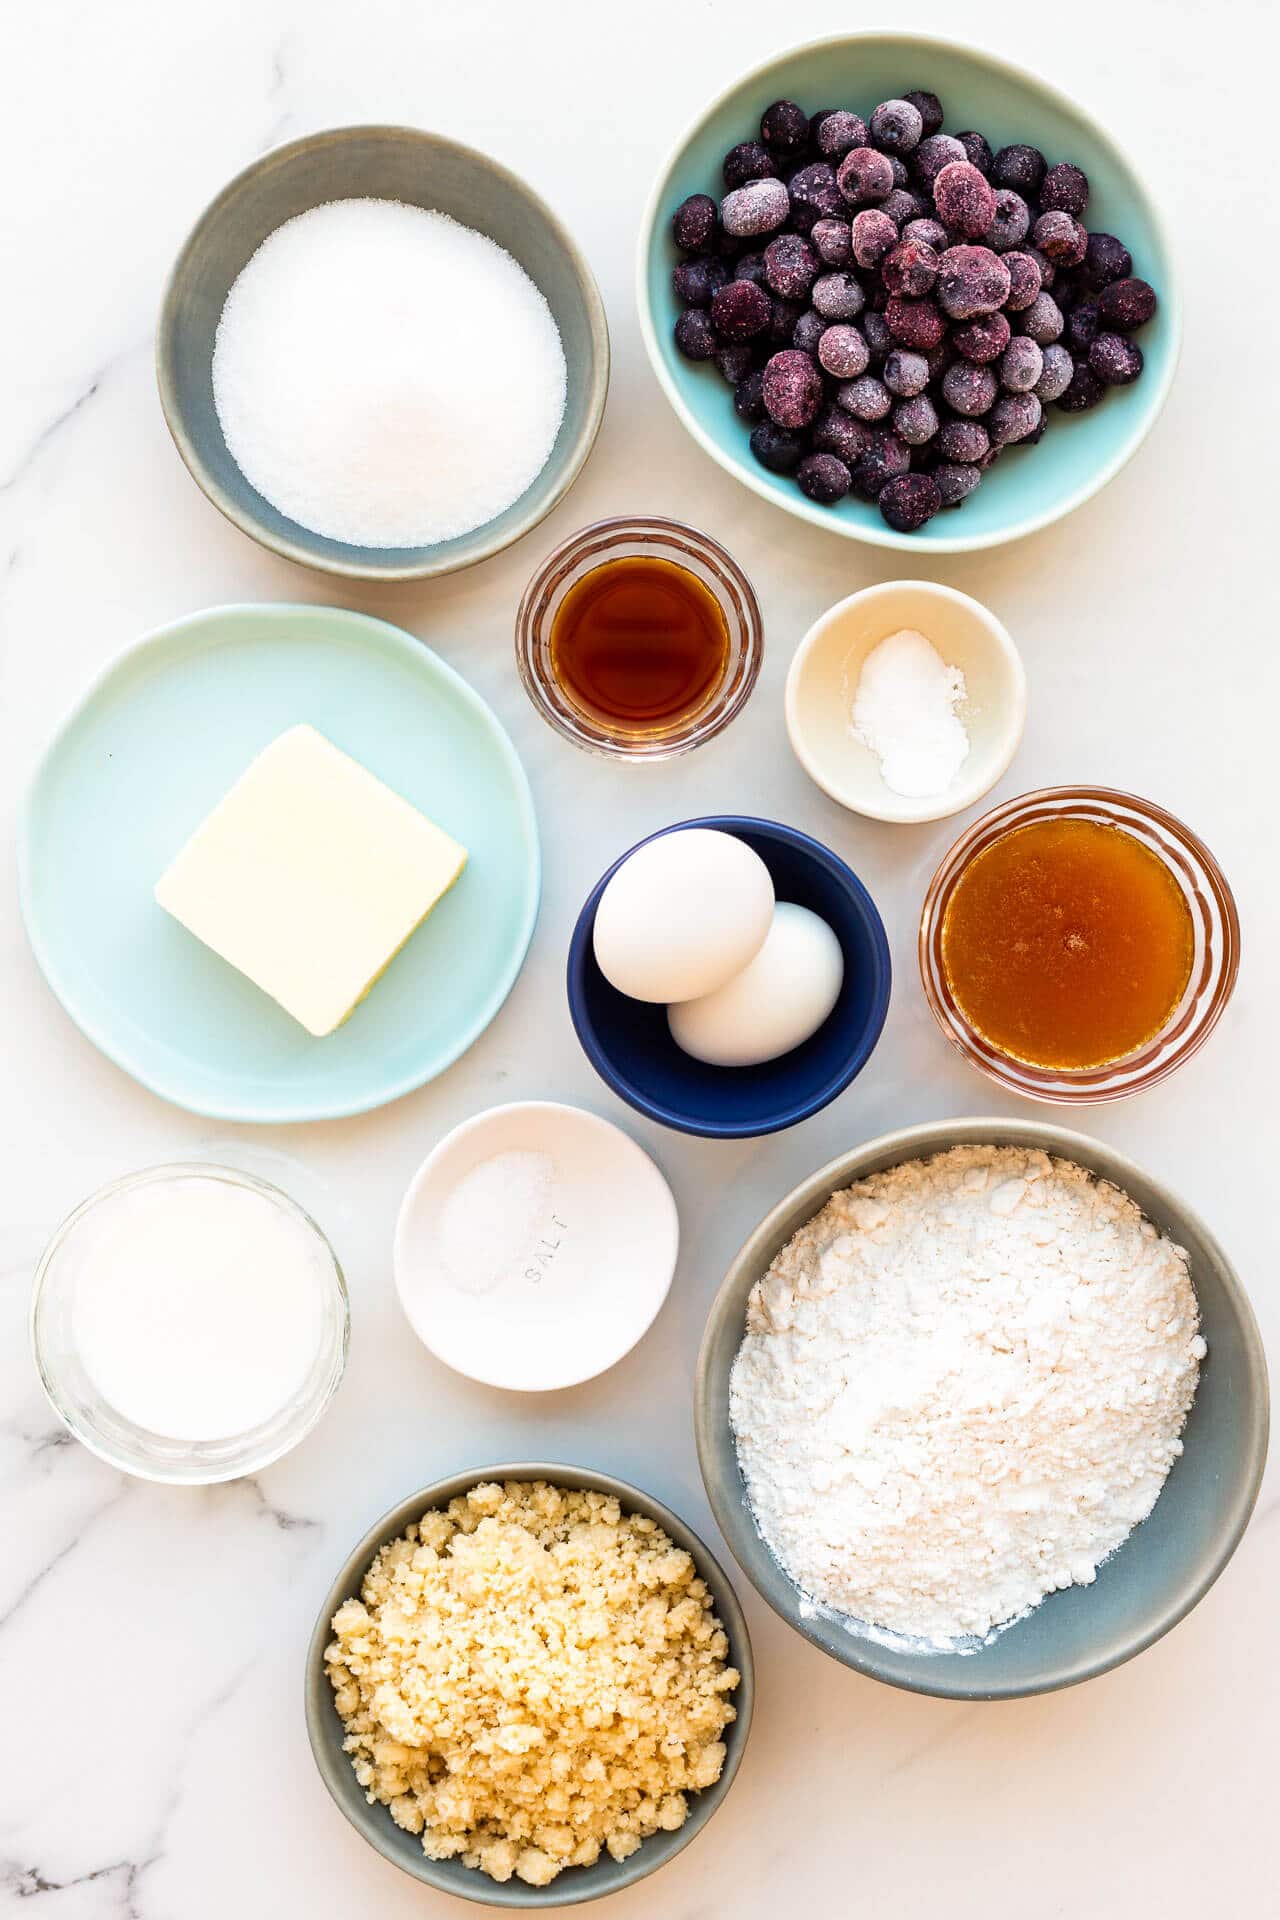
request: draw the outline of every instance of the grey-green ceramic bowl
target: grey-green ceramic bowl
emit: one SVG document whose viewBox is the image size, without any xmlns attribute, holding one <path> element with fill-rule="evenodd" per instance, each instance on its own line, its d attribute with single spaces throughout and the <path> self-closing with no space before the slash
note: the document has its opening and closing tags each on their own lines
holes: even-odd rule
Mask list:
<svg viewBox="0 0 1280 1920">
<path fill-rule="evenodd" d="M 719 1526 L 745 1573 L 777 1613 L 823 1651 L 864 1674 L 916 1692 L 963 1700 L 990 1700 L 1053 1691 L 1108 1671 L 1151 1645 L 1192 1609 L 1220 1574 L 1240 1541 L 1256 1498 L 1268 1446 L 1268 1381 L 1260 1335 L 1246 1293 L 1224 1252 L 1197 1216 L 1166 1187 L 1108 1146 L 1072 1131 L 1035 1122 L 977 1118 L 925 1124 L 880 1137 L 833 1161 L 802 1183 L 769 1213 L 735 1258 L 711 1309 L 698 1362 L 695 1430 L 704 1481 Z M 764 1544 L 751 1517 L 728 1417 L 729 1376 L 743 1333 L 748 1294 L 783 1245 L 839 1190 L 874 1172 L 963 1143 L 1035 1147 L 1081 1164 L 1127 1191 L 1156 1226 L 1187 1250 L 1209 1350 L 1184 1435 L 1184 1447 L 1150 1515 L 1101 1569 L 1094 1584 L 1051 1594 L 1036 1609 L 974 1654 L 901 1652 L 812 1609 Z"/>
<path fill-rule="evenodd" d="M 803 520 L 854 539 L 911 552 L 924 562 L 941 553 L 987 548 L 1047 526 L 1095 494 L 1135 453 L 1162 410 L 1176 367 L 1182 326 L 1174 257 L 1159 211 L 1136 171 L 1102 126 L 1053 86 L 994 54 L 929 34 L 872 27 L 789 49 L 740 77 L 710 104 L 681 138 L 658 177 L 641 223 L 637 264 L 639 317 L 645 345 L 661 386 L 690 435 L 723 467 L 755 492 Z M 750 454 L 747 428 L 734 411 L 731 390 L 712 365 L 690 363 L 674 348 L 673 329 L 679 310 L 670 282 L 677 255 L 670 233 L 670 215 L 686 194 L 722 194 L 721 159 L 733 144 L 756 136 L 762 110 L 778 97 L 793 98 L 809 111 L 837 104 L 869 115 L 877 102 L 916 87 L 936 92 L 944 103 L 946 130 L 978 128 L 995 144 L 1033 142 L 1053 160 L 1072 160 L 1085 169 L 1092 186 L 1085 224 L 1119 234 L 1134 255 L 1134 272 L 1150 280 L 1161 300 L 1156 315 L 1138 337 L 1147 362 L 1142 378 L 1084 415 L 1068 416 L 1051 407 L 1049 429 L 1038 447 L 1010 449 L 962 508 L 939 514 L 915 535 L 888 528 L 876 506 L 849 495 L 832 509 L 809 502 L 792 480 L 769 473 Z"/>
<path fill-rule="evenodd" d="M 157 335 L 157 376 L 164 415 L 186 466 L 213 503 L 246 534 L 288 559 L 332 573 L 366 579 L 401 580 L 453 572 L 489 557 L 513 543 L 545 517 L 571 487 L 591 451 L 603 415 L 609 376 L 609 342 L 604 308 L 589 265 L 562 224 L 539 197 L 511 171 L 475 150 L 416 128 L 359 125 L 324 131 L 276 148 L 238 174 L 203 212 L 179 254 L 164 294 Z M 211 365 L 217 325 L 230 286 L 261 243 L 285 221 L 319 204 L 353 196 L 393 199 L 442 211 L 495 240 L 521 264 L 546 297 L 560 331 L 568 372 L 567 406 L 557 439 L 543 471 L 519 499 L 495 519 L 455 539 L 424 547 L 371 549 L 332 540 L 302 527 L 275 509 L 242 475 L 225 444 L 213 400 Z"/>
<path fill-rule="evenodd" d="M 355 1547 L 338 1574 L 322 1606 L 309 1646 L 306 1669 L 306 1720 L 312 1751 L 326 1787 L 346 1818 L 380 1854 L 414 1878 L 438 1890 L 491 1906 L 543 1910 L 589 1902 L 643 1879 L 670 1860 L 699 1833 L 719 1807 L 738 1770 L 751 1724 L 754 1692 L 753 1660 L 746 1621 L 726 1572 L 702 1540 L 682 1520 L 650 1495 L 605 1473 L 559 1463 L 505 1463 L 456 1474 L 417 1491 L 381 1517 Z M 514 1879 L 501 1884 L 457 1861 L 435 1862 L 426 1858 L 418 1838 L 396 1827 L 386 1806 L 368 1804 L 342 1746 L 343 1731 L 323 1663 L 332 1617 L 344 1600 L 358 1593 L 366 1570 L 381 1546 L 401 1535 L 409 1524 L 482 1482 L 540 1480 L 564 1487 L 597 1490 L 616 1497 L 625 1509 L 653 1518 L 691 1557 L 714 1597 L 717 1614 L 728 1636 L 730 1661 L 742 1674 L 733 1698 L 738 1717 L 725 1729 L 726 1760 L 719 1781 L 691 1799 L 688 1819 L 678 1831 L 655 1833 L 623 1864 L 605 1856 L 590 1868 L 566 1868 L 547 1888 L 534 1888 Z"/>
</svg>

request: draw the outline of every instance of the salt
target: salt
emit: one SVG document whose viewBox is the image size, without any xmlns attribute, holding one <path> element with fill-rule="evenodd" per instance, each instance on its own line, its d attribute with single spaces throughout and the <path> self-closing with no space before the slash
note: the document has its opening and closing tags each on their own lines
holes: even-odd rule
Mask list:
<svg viewBox="0 0 1280 1920">
<path fill-rule="evenodd" d="M 885 786 L 902 797 L 923 798 L 943 793 L 959 772 L 969 754 L 969 737 L 955 710 L 967 696 L 963 671 L 945 662 L 923 633 L 903 628 L 884 639 L 864 658 L 850 715 L 853 734 L 878 757 Z"/>
<path fill-rule="evenodd" d="M 388 200 L 348 199 L 317 206 L 286 222 L 263 242 L 230 288 L 217 330 L 212 370 L 215 406 L 228 449 L 247 480 L 279 511 L 305 528 L 338 541 L 371 548 L 415 547 L 456 538 L 497 517 L 529 488 L 552 452 L 565 409 L 567 378 L 562 342 L 546 299 L 517 262 L 492 240 L 441 213 Z"/>
<path fill-rule="evenodd" d="M 485 1294 L 524 1274 L 536 1260 L 549 1223 L 555 1165 L 547 1154 L 535 1151 L 509 1149 L 473 1166 L 450 1192 L 441 1211 L 437 1232 L 439 1257 L 449 1284 L 466 1293 Z"/>
</svg>

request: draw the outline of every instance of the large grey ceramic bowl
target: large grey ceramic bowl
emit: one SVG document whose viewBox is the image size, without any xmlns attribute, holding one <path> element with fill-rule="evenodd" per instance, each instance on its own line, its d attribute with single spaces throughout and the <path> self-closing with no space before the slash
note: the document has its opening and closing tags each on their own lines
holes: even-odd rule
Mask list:
<svg viewBox="0 0 1280 1920">
<path fill-rule="evenodd" d="M 753 1659 L 746 1621 L 726 1572 L 699 1536 L 665 1506 L 644 1492 L 605 1473 L 559 1463 L 505 1463 L 456 1474 L 412 1494 L 378 1520 L 349 1555 L 324 1601 L 309 1645 L 306 1670 L 306 1719 L 312 1750 L 326 1787 L 348 1820 L 380 1854 L 414 1878 L 439 1890 L 495 1907 L 549 1909 L 589 1902 L 643 1879 L 676 1855 L 702 1830 L 722 1802 L 738 1770 L 750 1728 L 754 1693 Z M 514 1880 L 501 1884 L 457 1861 L 435 1862 L 426 1858 L 419 1839 L 396 1826 L 385 1806 L 368 1804 L 342 1748 L 343 1731 L 324 1666 L 324 1650 L 332 1637 L 330 1623 L 340 1604 L 359 1592 L 365 1572 L 381 1546 L 401 1535 L 409 1524 L 483 1482 L 545 1480 L 561 1487 L 594 1489 L 616 1497 L 624 1509 L 649 1516 L 692 1557 L 715 1600 L 716 1612 L 728 1635 L 730 1660 L 742 1677 L 732 1697 L 738 1716 L 725 1730 L 726 1760 L 718 1783 L 691 1798 L 689 1816 L 679 1831 L 653 1834 L 622 1864 L 606 1856 L 589 1868 L 567 1868 L 545 1889 Z"/>
<path fill-rule="evenodd" d="M 332 573 L 368 579 L 411 579 L 460 570 L 507 547 L 543 519 L 571 487 L 591 451 L 602 417 L 608 385 L 609 343 L 604 309 L 590 267 L 564 227 L 540 198 L 517 176 L 484 154 L 426 131 L 395 126 L 356 126 L 316 133 L 273 150 L 235 177 L 201 215 L 177 258 L 164 295 L 157 334 L 157 374 L 163 411 L 179 452 L 203 491 L 230 520 L 260 543 L 285 557 Z M 286 220 L 321 203 L 355 197 L 393 199 L 438 210 L 491 237 L 515 258 L 544 293 L 558 326 L 567 364 L 567 402 L 558 437 L 544 468 L 525 493 L 498 517 L 458 538 L 423 547 L 374 549 L 351 545 L 311 532 L 281 513 L 248 483 L 226 447 L 214 405 L 211 370 L 215 332 L 229 288 L 259 245 Z"/>
<path fill-rule="evenodd" d="M 714 1516 L 745 1573 L 781 1618 L 846 1666 L 899 1687 L 947 1698 L 989 1700 L 1050 1691 L 1083 1681 L 1120 1664 L 1152 1644 L 1190 1611 L 1222 1572 L 1243 1534 L 1257 1495 L 1268 1444 L 1268 1382 L 1259 1332 L 1245 1291 L 1223 1251 L 1197 1216 L 1166 1187 L 1113 1149 L 1078 1133 L 1036 1122 L 980 1118 L 925 1124 L 881 1137 L 831 1162 L 797 1187 L 768 1214 L 734 1260 L 711 1309 L 698 1362 L 696 1425 L 700 1462 Z M 874 1172 L 958 1145 L 979 1143 L 1037 1148 L 1074 1161 L 1126 1190 L 1153 1223 L 1188 1251 L 1209 1352 L 1184 1434 L 1184 1447 L 1150 1515 L 1101 1569 L 1094 1585 L 1058 1592 L 974 1654 L 897 1651 L 801 1605 L 803 1597 L 764 1544 L 752 1519 L 729 1425 L 729 1374 L 742 1338 L 748 1294 L 783 1245 L 839 1190 Z"/>
</svg>

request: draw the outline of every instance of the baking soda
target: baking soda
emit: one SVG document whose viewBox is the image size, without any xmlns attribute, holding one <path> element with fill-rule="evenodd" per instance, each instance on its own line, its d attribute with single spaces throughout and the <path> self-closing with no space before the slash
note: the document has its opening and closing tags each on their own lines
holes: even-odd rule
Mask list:
<svg viewBox="0 0 1280 1920">
<path fill-rule="evenodd" d="M 969 755 L 969 738 L 956 712 L 967 692 L 962 670 L 946 663 L 923 633 L 905 628 L 886 637 L 867 655 L 858 678 L 850 722 L 855 736 L 879 758 L 884 785 L 902 797 L 925 798 L 945 792 Z"/>
</svg>

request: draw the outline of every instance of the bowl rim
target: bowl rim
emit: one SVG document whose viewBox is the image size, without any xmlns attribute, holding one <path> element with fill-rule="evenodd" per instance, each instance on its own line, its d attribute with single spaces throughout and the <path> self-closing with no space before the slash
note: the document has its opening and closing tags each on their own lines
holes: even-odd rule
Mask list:
<svg viewBox="0 0 1280 1920">
<path fill-rule="evenodd" d="M 41 746 L 20 798 L 15 833 L 19 910 L 33 957 L 48 988 L 76 1028 L 111 1063 L 158 1098 L 199 1117 L 239 1124 L 270 1126 L 338 1120 L 381 1109 L 437 1079 L 466 1054 L 501 1012 L 525 965 L 541 909 L 543 864 L 536 809 L 529 777 L 505 724 L 476 687 L 432 647 L 389 619 L 362 610 L 291 600 L 231 601 L 206 607 L 157 625 L 112 655 L 82 688 Z M 424 1076 L 413 1068 L 385 1090 L 319 1107 L 296 1101 L 261 1110 L 245 1104 L 206 1100 L 164 1083 L 149 1067 L 145 1073 L 98 1020 L 78 1006 L 75 993 L 59 972 L 54 951 L 44 939 L 36 910 L 32 838 L 37 790 L 52 760 L 115 676 L 213 620 L 286 617 L 306 623 L 318 617 L 380 630 L 384 642 L 421 667 L 423 659 L 490 730 L 519 797 L 528 855 L 528 901 L 511 962 L 485 1009 L 454 1036 L 454 1044 Z"/>
<path fill-rule="evenodd" d="M 651 832 L 619 855 L 592 888 L 575 922 L 567 959 L 566 982 L 572 1024 L 585 1054 L 605 1084 L 636 1111 L 670 1129 L 701 1138 L 730 1140 L 762 1137 L 781 1132 L 821 1111 L 843 1092 L 865 1066 L 881 1037 L 892 995 L 892 962 L 884 921 L 866 885 L 839 855 L 809 834 L 784 823 L 754 816 L 719 814 L 681 820 Z M 624 862 L 640 848 L 670 833 L 701 827 L 732 834 L 748 832 L 783 843 L 821 865 L 844 886 L 866 928 L 871 962 L 873 1012 L 854 1050 L 840 1068 L 809 1096 L 767 1119 L 747 1123 L 692 1121 L 689 1116 L 649 1097 L 618 1073 L 586 1017 L 584 985 L 596 912 L 605 887 Z"/>
<path fill-rule="evenodd" d="M 1225 1250 L 1194 1207 L 1181 1199 L 1171 1186 L 1107 1142 L 1038 1118 L 971 1115 L 918 1122 L 874 1137 L 833 1158 L 797 1184 L 772 1207 L 732 1257 L 709 1308 L 695 1367 L 694 1436 L 705 1490 L 716 1522 L 739 1567 L 777 1616 L 832 1659 L 886 1685 L 932 1697 L 976 1702 L 1034 1696 L 1076 1685 L 1122 1665 L 1159 1640 L 1191 1612 L 1223 1572 L 1240 1544 L 1257 1500 L 1267 1458 L 1269 1431 L 1269 1376 L 1264 1345 L 1249 1295 Z M 1168 1215 L 1190 1226 L 1208 1249 L 1218 1280 L 1239 1328 L 1245 1354 L 1244 1371 L 1255 1387 L 1249 1430 L 1241 1451 L 1250 1466 L 1235 1494 L 1220 1545 L 1174 1603 L 1154 1610 L 1150 1623 L 1107 1654 L 1082 1660 L 1036 1684 L 973 1686 L 962 1681 L 969 1663 L 958 1657 L 937 1665 L 937 1680 L 911 1679 L 882 1670 L 874 1641 L 846 1635 L 838 1649 L 827 1644 L 800 1611 L 798 1591 L 773 1557 L 754 1523 L 743 1492 L 730 1490 L 729 1479 L 740 1476 L 731 1434 L 718 1418 L 709 1380 L 712 1342 L 731 1312 L 745 1321 L 746 1296 L 777 1250 L 783 1221 L 802 1204 L 811 1219 L 833 1194 L 859 1177 L 862 1168 L 877 1161 L 886 1167 L 966 1144 L 1024 1145 L 1062 1156 L 1129 1190 L 1133 1181 L 1154 1191 Z"/>
<path fill-rule="evenodd" d="M 989 793 L 1009 769 L 1021 743 L 1025 727 L 1028 698 L 1027 676 L 1020 652 L 1002 621 L 978 599 L 946 584 L 924 580 L 902 579 L 877 583 L 858 590 L 832 605 L 814 621 L 799 643 L 787 673 L 784 694 L 786 728 L 792 749 L 810 779 L 835 802 L 856 815 L 892 824 L 922 824 L 959 814 Z M 811 750 L 799 721 L 799 694 L 807 663 L 830 629 L 856 606 L 867 605 L 905 593 L 948 602 L 965 612 L 990 641 L 1012 679 L 1012 698 L 1002 704 L 1001 744 L 982 772 L 963 784 L 958 779 L 941 795 L 917 800 L 893 795 L 886 785 L 883 805 L 859 804 L 833 782 Z"/>
<path fill-rule="evenodd" d="M 447 1475 L 392 1505 L 369 1527 L 346 1558 L 326 1592 L 308 1642 L 303 1671 L 305 1723 L 314 1763 L 334 1803 L 364 1840 L 393 1865 L 421 1883 L 485 1906 L 532 1909 L 579 1905 L 623 1889 L 657 1871 L 698 1836 L 719 1809 L 738 1772 L 752 1725 L 755 1685 L 754 1659 L 746 1616 L 725 1566 L 692 1526 L 652 1494 L 603 1470 L 563 1462 L 507 1461 Z M 591 1890 L 587 1876 L 558 1893 L 564 1875 L 541 1890 L 517 1881 L 498 1883 L 476 1869 L 474 1891 L 442 1873 L 451 1863 L 430 1862 L 424 1853 L 410 1864 L 394 1849 L 388 1809 L 368 1806 L 345 1754 L 330 1760 L 321 1723 L 336 1708 L 324 1667 L 324 1650 L 332 1635 L 331 1618 L 345 1599 L 358 1592 L 364 1574 L 379 1548 L 426 1512 L 486 1482 L 545 1480 L 562 1488 L 604 1492 L 618 1498 L 623 1507 L 653 1518 L 690 1557 L 713 1593 L 716 1611 L 728 1635 L 731 1661 L 741 1675 L 733 1700 L 737 1713 L 720 1778 L 694 1798 L 686 1824 L 673 1835 L 671 1851 L 644 1865 L 645 1843 L 621 1866 L 623 1877 L 610 1886 Z"/>
<path fill-rule="evenodd" d="M 290 561 L 337 577 L 375 581 L 409 581 L 443 576 L 468 569 L 515 544 L 553 511 L 579 477 L 600 432 L 609 386 L 611 352 L 606 311 L 589 262 L 562 220 L 528 182 L 490 154 L 446 135 L 400 123 L 368 122 L 327 127 L 275 145 L 237 171 L 204 207 L 189 230 L 166 277 L 159 306 L 154 351 L 156 381 L 164 419 L 183 463 L 204 494 L 226 519 L 261 546 Z M 584 385 L 589 400 L 583 424 L 545 501 L 527 509 L 506 532 L 476 538 L 473 548 L 454 558 L 383 564 L 367 558 L 342 559 L 313 551 L 304 541 L 268 528 L 225 489 L 210 470 L 186 426 L 173 373 L 172 354 L 178 287 L 209 232 L 224 216 L 231 201 L 251 179 L 310 151 L 360 138 L 415 145 L 427 151 L 446 150 L 486 169 L 547 226 L 569 260 L 587 311 L 590 340 Z M 352 546 L 352 556 L 369 555 L 377 550 Z M 476 536 L 484 535 L 484 525 L 473 530 Z"/>
<path fill-rule="evenodd" d="M 917 927 L 916 950 L 922 994 L 940 1032 L 963 1060 L 1008 1094 L 1075 1109 L 1130 1098 L 1154 1088 L 1198 1053 L 1214 1031 L 1233 996 L 1238 979 L 1242 939 L 1239 911 L 1229 880 L 1213 852 L 1193 829 L 1161 804 L 1123 789 L 1100 785 L 1068 784 L 1031 789 L 1002 801 L 970 823 L 945 850 L 932 873 L 923 898 Z M 998 838 L 1018 828 L 1019 816 L 1056 802 L 1065 817 L 1074 803 L 1082 809 L 1111 807 L 1144 817 L 1201 865 L 1221 917 L 1222 972 L 1204 1021 L 1135 1078 L 1114 1084 L 1097 1081 L 1097 1074 L 1119 1070 L 1159 1043 L 1175 1015 L 1144 1046 L 1096 1069 L 1081 1069 L 1078 1085 L 1069 1081 L 1070 1070 L 1039 1068 L 1000 1053 L 992 1043 L 980 1044 L 982 1038 L 956 1002 L 954 1025 L 933 965 L 933 934 L 940 931 L 948 905 L 980 839 L 999 825 Z M 1118 830 L 1133 832 L 1122 821 Z"/>
<path fill-rule="evenodd" d="M 668 400 L 687 432 L 727 473 L 771 505 L 837 535 L 874 546 L 928 556 L 982 551 L 1024 538 L 1063 519 L 1101 491 L 1135 456 L 1162 414 L 1180 360 L 1183 337 L 1182 296 L 1176 256 L 1161 205 L 1130 156 L 1088 109 L 1046 79 L 979 43 L 928 32 L 872 26 L 788 45 L 742 72 L 687 123 L 663 161 L 642 212 L 637 241 L 635 287 L 640 332 L 652 368 Z M 919 53 L 938 49 L 982 62 L 1006 80 L 1045 96 L 1055 108 L 1087 123 L 1091 134 L 1132 177 L 1168 266 L 1168 284 L 1159 297 L 1169 330 L 1170 349 L 1163 374 L 1146 389 L 1152 395 L 1147 413 L 1127 445 L 1121 447 L 1063 501 L 1008 527 L 979 534 L 932 535 L 925 543 L 874 521 L 852 521 L 813 504 L 800 495 L 781 494 L 726 450 L 699 424 L 665 365 L 648 297 L 647 266 L 654 237 L 666 213 L 670 177 L 689 144 L 741 89 L 768 76 L 779 64 L 801 56 L 825 53 L 873 40 L 895 41 Z"/>
<path fill-rule="evenodd" d="M 678 1208 L 666 1175 L 651 1154 L 614 1121 L 574 1103 L 543 1098 L 530 1098 L 501 1103 L 470 1115 L 440 1136 L 420 1163 L 406 1186 L 393 1231 L 392 1267 L 395 1292 L 406 1321 L 420 1344 L 450 1371 L 498 1391 L 531 1394 L 564 1391 L 597 1378 L 619 1364 L 648 1334 L 668 1298 L 681 1251 Z M 441 1159 L 457 1143 L 483 1131 L 499 1117 L 515 1115 L 570 1116 L 573 1124 L 590 1123 L 590 1130 L 605 1133 L 613 1146 L 624 1142 L 628 1157 L 637 1152 L 657 1179 L 664 1199 L 655 1191 L 650 1207 L 664 1216 L 655 1231 L 669 1237 L 669 1254 L 661 1257 L 667 1275 L 648 1318 L 626 1345 L 584 1372 L 574 1372 L 551 1380 L 535 1382 L 504 1380 L 491 1373 L 477 1372 L 442 1353 L 422 1329 L 409 1306 L 405 1285 L 410 1215 Z"/>
</svg>

